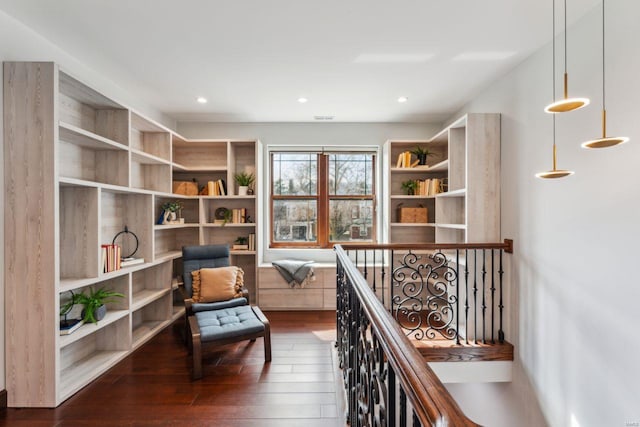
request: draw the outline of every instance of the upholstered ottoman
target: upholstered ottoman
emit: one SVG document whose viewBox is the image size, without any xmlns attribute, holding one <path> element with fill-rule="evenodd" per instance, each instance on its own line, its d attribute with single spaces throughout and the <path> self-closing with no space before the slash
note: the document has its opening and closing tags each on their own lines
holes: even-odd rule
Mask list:
<svg viewBox="0 0 640 427">
<path fill-rule="evenodd" d="M 189 317 L 193 358 L 193 379 L 198 379 L 202 377 L 202 344 L 222 345 L 236 342 L 240 339 L 248 339 L 253 342 L 259 337 L 264 337 L 264 346 L 265 362 L 271 361 L 270 324 L 258 306 L 243 305 L 216 310 L 196 312 Z"/>
</svg>

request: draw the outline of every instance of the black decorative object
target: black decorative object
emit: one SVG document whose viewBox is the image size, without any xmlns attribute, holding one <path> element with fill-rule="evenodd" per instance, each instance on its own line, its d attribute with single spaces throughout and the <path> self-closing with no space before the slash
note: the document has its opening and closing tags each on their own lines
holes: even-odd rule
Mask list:
<svg viewBox="0 0 640 427">
<path fill-rule="evenodd" d="M 122 235 L 130 235 L 134 238 L 135 242 L 135 246 L 133 250 L 130 254 L 126 255 L 122 254 L 121 258 L 125 259 L 132 258 L 137 251 L 139 246 L 139 241 L 137 235 L 131 231 L 130 232 L 128 228 L 125 224 L 124 230 L 120 232 L 115 235 L 112 241 L 112 244 L 115 245 L 116 239 Z"/>
<path fill-rule="evenodd" d="M 220 207 L 216 209 L 214 215 L 215 219 L 220 220 L 225 220 L 225 219 L 227 216 L 228 209 L 224 207 Z"/>
</svg>

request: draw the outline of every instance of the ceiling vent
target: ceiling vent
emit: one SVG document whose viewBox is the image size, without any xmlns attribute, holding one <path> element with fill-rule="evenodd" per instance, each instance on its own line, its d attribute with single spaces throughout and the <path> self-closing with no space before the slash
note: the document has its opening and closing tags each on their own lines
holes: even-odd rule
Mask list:
<svg viewBox="0 0 640 427">
<path fill-rule="evenodd" d="M 314 116 L 314 119 L 318 121 L 329 121 L 334 119 L 334 116 L 328 115 L 318 115 Z"/>
</svg>

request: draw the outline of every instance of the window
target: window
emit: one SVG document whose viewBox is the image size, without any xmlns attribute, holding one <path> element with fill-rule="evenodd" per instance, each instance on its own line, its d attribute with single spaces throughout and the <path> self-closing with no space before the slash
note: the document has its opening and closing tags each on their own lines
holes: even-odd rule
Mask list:
<svg viewBox="0 0 640 427">
<path fill-rule="evenodd" d="M 351 152 L 335 152 L 329 153 L 271 152 L 271 247 L 294 247 L 331 248 L 335 243 L 346 242 L 375 242 L 376 237 L 375 216 L 375 189 L 374 176 L 375 154 L 368 152 L 357 153 Z"/>
</svg>

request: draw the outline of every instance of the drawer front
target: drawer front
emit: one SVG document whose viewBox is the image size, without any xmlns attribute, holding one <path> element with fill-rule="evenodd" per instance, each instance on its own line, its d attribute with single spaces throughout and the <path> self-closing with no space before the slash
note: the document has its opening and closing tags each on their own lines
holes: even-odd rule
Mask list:
<svg viewBox="0 0 640 427">
<path fill-rule="evenodd" d="M 324 309 L 336 309 L 336 290 L 334 289 L 325 289 L 323 290 L 324 296 L 323 294 L 324 304 Z"/>
<path fill-rule="evenodd" d="M 285 310 L 308 309 L 323 309 L 324 299 L 324 294 L 322 289 L 291 289 L 260 289 L 259 294 L 260 307 L 263 309 L 278 309 Z"/>
</svg>

